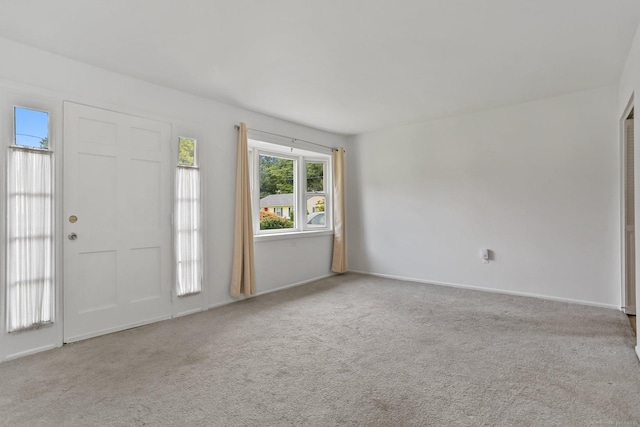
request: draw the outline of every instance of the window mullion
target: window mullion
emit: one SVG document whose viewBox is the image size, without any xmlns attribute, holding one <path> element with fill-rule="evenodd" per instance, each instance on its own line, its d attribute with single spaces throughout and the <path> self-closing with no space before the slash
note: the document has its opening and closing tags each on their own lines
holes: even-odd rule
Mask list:
<svg viewBox="0 0 640 427">
<path fill-rule="evenodd" d="M 329 226 L 329 215 L 330 201 L 327 195 L 329 191 L 328 185 L 329 165 L 328 161 L 324 160 L 323 163 L 323 190 L 324 202 L 325 222 L 325 226 Z"/>
<path fill-rule="evenodd" d="M 306 164 L 303 157 L 299 157 L 298 160 L 299 169 L 298 178 L 298 192 L 296 214 L 296 221 L 298 225 L 298 229 L 302 231 L 306 229 L 306 204 L 304 203 L 306 199 Z"/>
<path fill-rule="evenodd" d="M 254 235 L 260 230 L 260 210 L 261 210 L 259 202 L 260 188 L 259 152 L 256 148 L 250 151 L 251 154 L 250 169 L 251 197 L 252 207 L 252 222 Z"/>
</svg>

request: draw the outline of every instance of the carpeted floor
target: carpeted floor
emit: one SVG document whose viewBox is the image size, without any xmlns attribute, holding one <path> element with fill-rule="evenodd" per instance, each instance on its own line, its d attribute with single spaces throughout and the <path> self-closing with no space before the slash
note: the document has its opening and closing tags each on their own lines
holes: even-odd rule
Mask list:
<svg viewBox="0 0 640 427">
<path fill-rule="evenodd" d="M 0 424 L 7 426 L 274 426 L 543 426 L 640 425 L 640 364 L 634 352 L 633 333 L 626 316 L 617 311 L 535 299 L 396 281 L 353 274 L 347 274 L 181 318 L 88 340 L 40 354 L 0 364 Z"/>
</svg>

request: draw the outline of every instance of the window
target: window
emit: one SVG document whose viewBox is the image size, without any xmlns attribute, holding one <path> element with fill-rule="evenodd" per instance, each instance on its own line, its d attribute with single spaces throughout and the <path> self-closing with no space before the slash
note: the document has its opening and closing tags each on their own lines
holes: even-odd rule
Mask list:
<svg viewBox="0 0 640 427">
<path fill-rule="evenodd" d="M 329 203 L 330 205 L 329 182 L 331 158 L 329 154 L 319 153 L 298 148 L 249 139 L 252 198 L 254 217 L 254 233 L 258 235 L 312 231 L 330 230 Z"/>
<path fill-rule="evenodd" d="M 9 157 L 7 187 L 7 316 L 7 331 L 12 332 L 29 329 L 52 323 L 54 318 L 54 258 L 52 161 L 49 140 L 49 114 L 45 112 L 19 107 L 14 107 L 14 142 L 9 148 Z"/>
<path fill-rule="evenodd" d="M 48 131 L 49 121 L 47 112 L 19 107 L 14 107 L 14 127 L 15 131 L 14 138 L 14 145 L 24 147 L 44 149 L 49 149 L 49 129 Z"/>
<path fill-rule="evenodd" d="M 179 144 L 179 151 L 178 166 L 186 166 L 195 167 L 197 166 L 196 159 L 196 140 L 192 138 L 179 137 L 178 146 Z"/>
<path fill-rule="evenodd" d="M 288 229 L 295 229 L 294 189 L 297 160 L 274 155 L 259 153 L 258 157 L 259 171 L 259 190 L 261 215 L 259 225 L 259 230 Z M 285 209 L 287 214 L 285 217 Z"/>
<path fill-rule="evenodd" d="M 194 294 L 201 292 L 202 286 L 202 263 L 200 197 L 200 179 L 197 158 L 196 140 L 192 138 L 178 137 L 178 164 L 176 174 L 175 209 L 174 215 L 175 221 L 176 293 L 179 297 Z"/>
<path fill-rule="evenodd" d="M 307 193 L 306 197 L 307 217 L 307 223 L 310 228 L 320 228 L 325 227 L 325 208 L 327 196 L 325 192 L 325 176 L 326 162 L 316 161 L 306 161 L 306 181 Z"/>
</svg>

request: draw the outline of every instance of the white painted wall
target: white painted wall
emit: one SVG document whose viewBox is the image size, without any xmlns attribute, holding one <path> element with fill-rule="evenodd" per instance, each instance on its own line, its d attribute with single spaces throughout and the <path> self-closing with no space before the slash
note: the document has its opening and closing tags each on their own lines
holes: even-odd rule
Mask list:
<svg viewBox="0 0 640 427">
<path fill-rule="evenodd" d="M 237 133 L 233 126 L 243 120 L 251 128 L 282 134 L 331 146 L 343 146 L 347 142 L 345 137 L 301 126 L 131 78 L 27 47 L 5 39 L 0 39 L 0 92 L 6 90 L 34 97 L 43 97 L 48 104 L 58 108 L 51 118 L 58 142 L 62 135 L 62 102 L 66 100 L 170 122 L 173 126 L 174 134 L 193 134 L 199 138 L 202 170 L 204 178 L 205 222 L 205 294 L 202 307 L 216 306 L 233 301 L 228 292 L 231 277 Z M 256 244 L 257 291 L 261 293 L 322 277 L 330 274 L 332 235 L 291 240 L 262 241 Z M 53 337 L 39 339 L 24 352 L 60 345 L 60 332 L 56 332 Z M 12 356 L 4 329 L 0 333 L 0 360 Z M 10 115 L 5 113 L 0 119 L 0 129 L 11 128 Z M 6 149 L 0 149 L 0 163 L 4 172 Z M 0 199 L 4 197 L 3 187 L 0 191 Z M 0 290 L 4 294 L 4 278 Z"/>
<path fill-rule="evenodd" d="M 640 94 L 640 25 L 637 31 L 624 69 L 620 79 L 620 83 L 618 89 L 618 98 L 617 119 L 620 121 L 624 119 L 624 113 L 632 97 L 635 105 L 634 124 L 635 131 L 634 135 L 635 157 L 635 166 L 637 171 L 640 164 L 640 131 L 640 119 L 638 115 L 640 111 L 637 107 Z M 635 223 L 640 225 L 640 173 L 635 173 Z M 636 308 L 640 308 L 640 274 L 636 274 Z M 640 235 L 636 230 L 636 266 L 640 266 Z M 636 348 L 636 352 L 640 359 L 640 335 Z"/>
<path fill-rule="evenodd" d="M 619 141 L 618 137 L 615 88 L 604 88 L 555 98 L 385 130 L 353 137 L 348 145 L 348 250 L 350 270 L 408 278 L 419 281 L 467 286 L 518 294 L 526 294 L 620 308 Z M 482 264 L 479 253 L 481 248 L 489 248 L 495 255 L 489 264 Z"/>
</svg>

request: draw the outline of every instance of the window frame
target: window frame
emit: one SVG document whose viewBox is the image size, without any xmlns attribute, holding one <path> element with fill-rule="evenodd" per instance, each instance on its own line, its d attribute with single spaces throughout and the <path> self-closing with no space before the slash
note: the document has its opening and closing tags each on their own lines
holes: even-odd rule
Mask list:
<svg viewBox="0 0 640 427">
<path fill-rule="evenodd" d="M 327 224 L 330 208 L 328 181 L 329 169 L 329 160 L 322 158 L 322 159 L 311 157 L 305 157 L 304 162 L 304 180 L 305 196 L 303 202 L 305 209 L 308 203 L 307 200 L 308 196 L 317 196 L 324 197 L 325 201 L 325 226 L 320 225 L 308 224 L 308 221 L 303 224 L 306 230 L 323 230 L 328 228 Z M 308 171 L 307 167 L 308 163 L 318 163 L 323 164 L 323 192 L 309 192 L 307 179 L 308 177 Z M 313 212 L 311 212 L 306 215 L 308 217 Z"/>
<path fill-rule="evenodd" d="M 330 152 L 324 153 L 297 147 L 292 144 L 285 144 L 271 141 L 260 138 L 250 137 L 248 142 L 249 146 L 249 159 L 250 183 L 252 207 L 252 222 L 255 241 L 285 238 L 303 237 L 315 235 L 333 234 L 332 207 L 332 157 Z M 272 156 L 294 161 L 294 194 L 293 198 L 294 204 L 294 228 L 280 229 L 260 230 L 260 180 L 259 159 L 261 155 Z M 319 195 L 325 197 L 325 226 L 308 225 L 306 219 L 307 195 Z M 323 193 L 307 192 L 307 162 L 324 164 Z"/>
<path fill-rule="evenodd" d="M 176 164 L 177 167 L 188 168 L 194 168 L 199 169 L 198 139 L 194 137 L 187 137 L 180 135 L 178 137 L 177 155 Z M 194 151 L 193 158 L 194 156 L 194 161 L 193 165 L 186 165 L 180 164 L 180 145 L 181 139 L 189 140 L 193 141 L 194 147 Z"/>
<path fill-rule="evenodd" d="M 192 296 L 198 296 L 203 294 L 205 288 L 204 283 L 205 258 L 204 249 L 204 219 L 203 208 L 204 204 L 203 199 L 203 190 L 202 173 L 200 165 L 199 140 L 198 136 L 184 136 L 183 134 L 190 132 L 177 133 L 176 153 L 174 156 L 175 165 L 174 182 L 172 220 L 172 233 L 174 282 L 172 288 L 173 295 L 179 300 L 187 299 Z M 179 288 L 178 284 L 179 280 L 178 274 L 180 262 L 178 258 L 177 248 L 179 228 L 176 218 L 177 212 L 177 200 L 179 196 L 176 181 L 176 177 L 178 169 L 185 169 L 196 170 L 198 174 L 199 186 L 198 202 L 199 207 L 198 211 L 199 221 L 197 232 L 199 239 L 198 245 L 199 257 L 198 273 L 199 277 L 198 290 L 181 294 L 179 294 Z M 194 145 L 194 160 L 193 165 L 186 165 L 180 164 L 180 143 L 182 139 L 187 139 L 193 141 Z"/>
<path fill-rule="evenodd" d="M 300 190 L 298 183 L 299 167 L 299 161 L 298 157 L 285 154 L 276 151 L 268 150 L 261 148 L 256 148 L 252 150 L 253 162 L 255 169 L 250 175 L 251 185 L 253 227 L 254 235 L 265 235 L 298 232 L 299 219 L 297 214 L 298 210 L 298 203 L 297 201 Z M 259 168 L 260 160 L 260 156 L 275 157 L 293 161 L 293 174 L 294 178 L 293 187 L 293 199 L 294 223 L 293 228 L 262 230 L 260 228 L 260 213 L 261 209 L 260 204 L 260 173 Z"/>
<path fill-rule="evenodd" d="M 13 105 L 12 112 L 13 112 L 12 129 L 12 144 L 9 145 L 10 148 L 34 151 L 39 152 L 48 152 L 53 153 L 53 150 L 51 146 L 51 111 L 39 108 L 27 107 L 20 105 Z M 47 114 L 47 147 L 34 147 L 26 145 L 17 144 L 17 138 L 18 134 L 17 112 L 18 109 L 38 112 Z"/>
<path fill-rule="evenodd" d="M 61 282 L 59 275 L 59 252 L 62 252 L 58 238 L 59 234 L 57 221 L 59 205 L 58 198 L 58 172 L 56 164 L 55 147 L 55 139 L 53 130 L 52 115 L 58 111 L 52 106 L 47 105 L 25 98 L 11 104 L 11 143 L 7 144 L 5 163 L 6 168 L 2 182 L 4 188 L 0 192 L 3 197 L 1 205 L 5 216 L 3 222 L 4 254 L 2 261 L 2 280 L 4 286 L 0 286 L 3 295 L 0 300 L 4 312 L 1 320 L 2 332 L 8 335 L 14 335 L 53 328 L 58 328 L 61 321 L 59 308 L 61 291 L 59 287 Z M 10 312 L 9 301 L 9 256 L 10 248 L 9 243 L 10 207 L 8 187 L 9 183 L 10 157 L 12 151 L 32 152 L 49 157 L 51 170 L 49 178 L 51 215 L 47 220 L 50 224 L 51 229 L 50 242 L 51 283 L 50 290 L 50 320 L 25 327 L 10 330 L 9 319 Z M 43 148 L 17 144 L 18 129 L 17 114 L 18 109 L 47 113 L 47 147 Z"/>
</svg>

